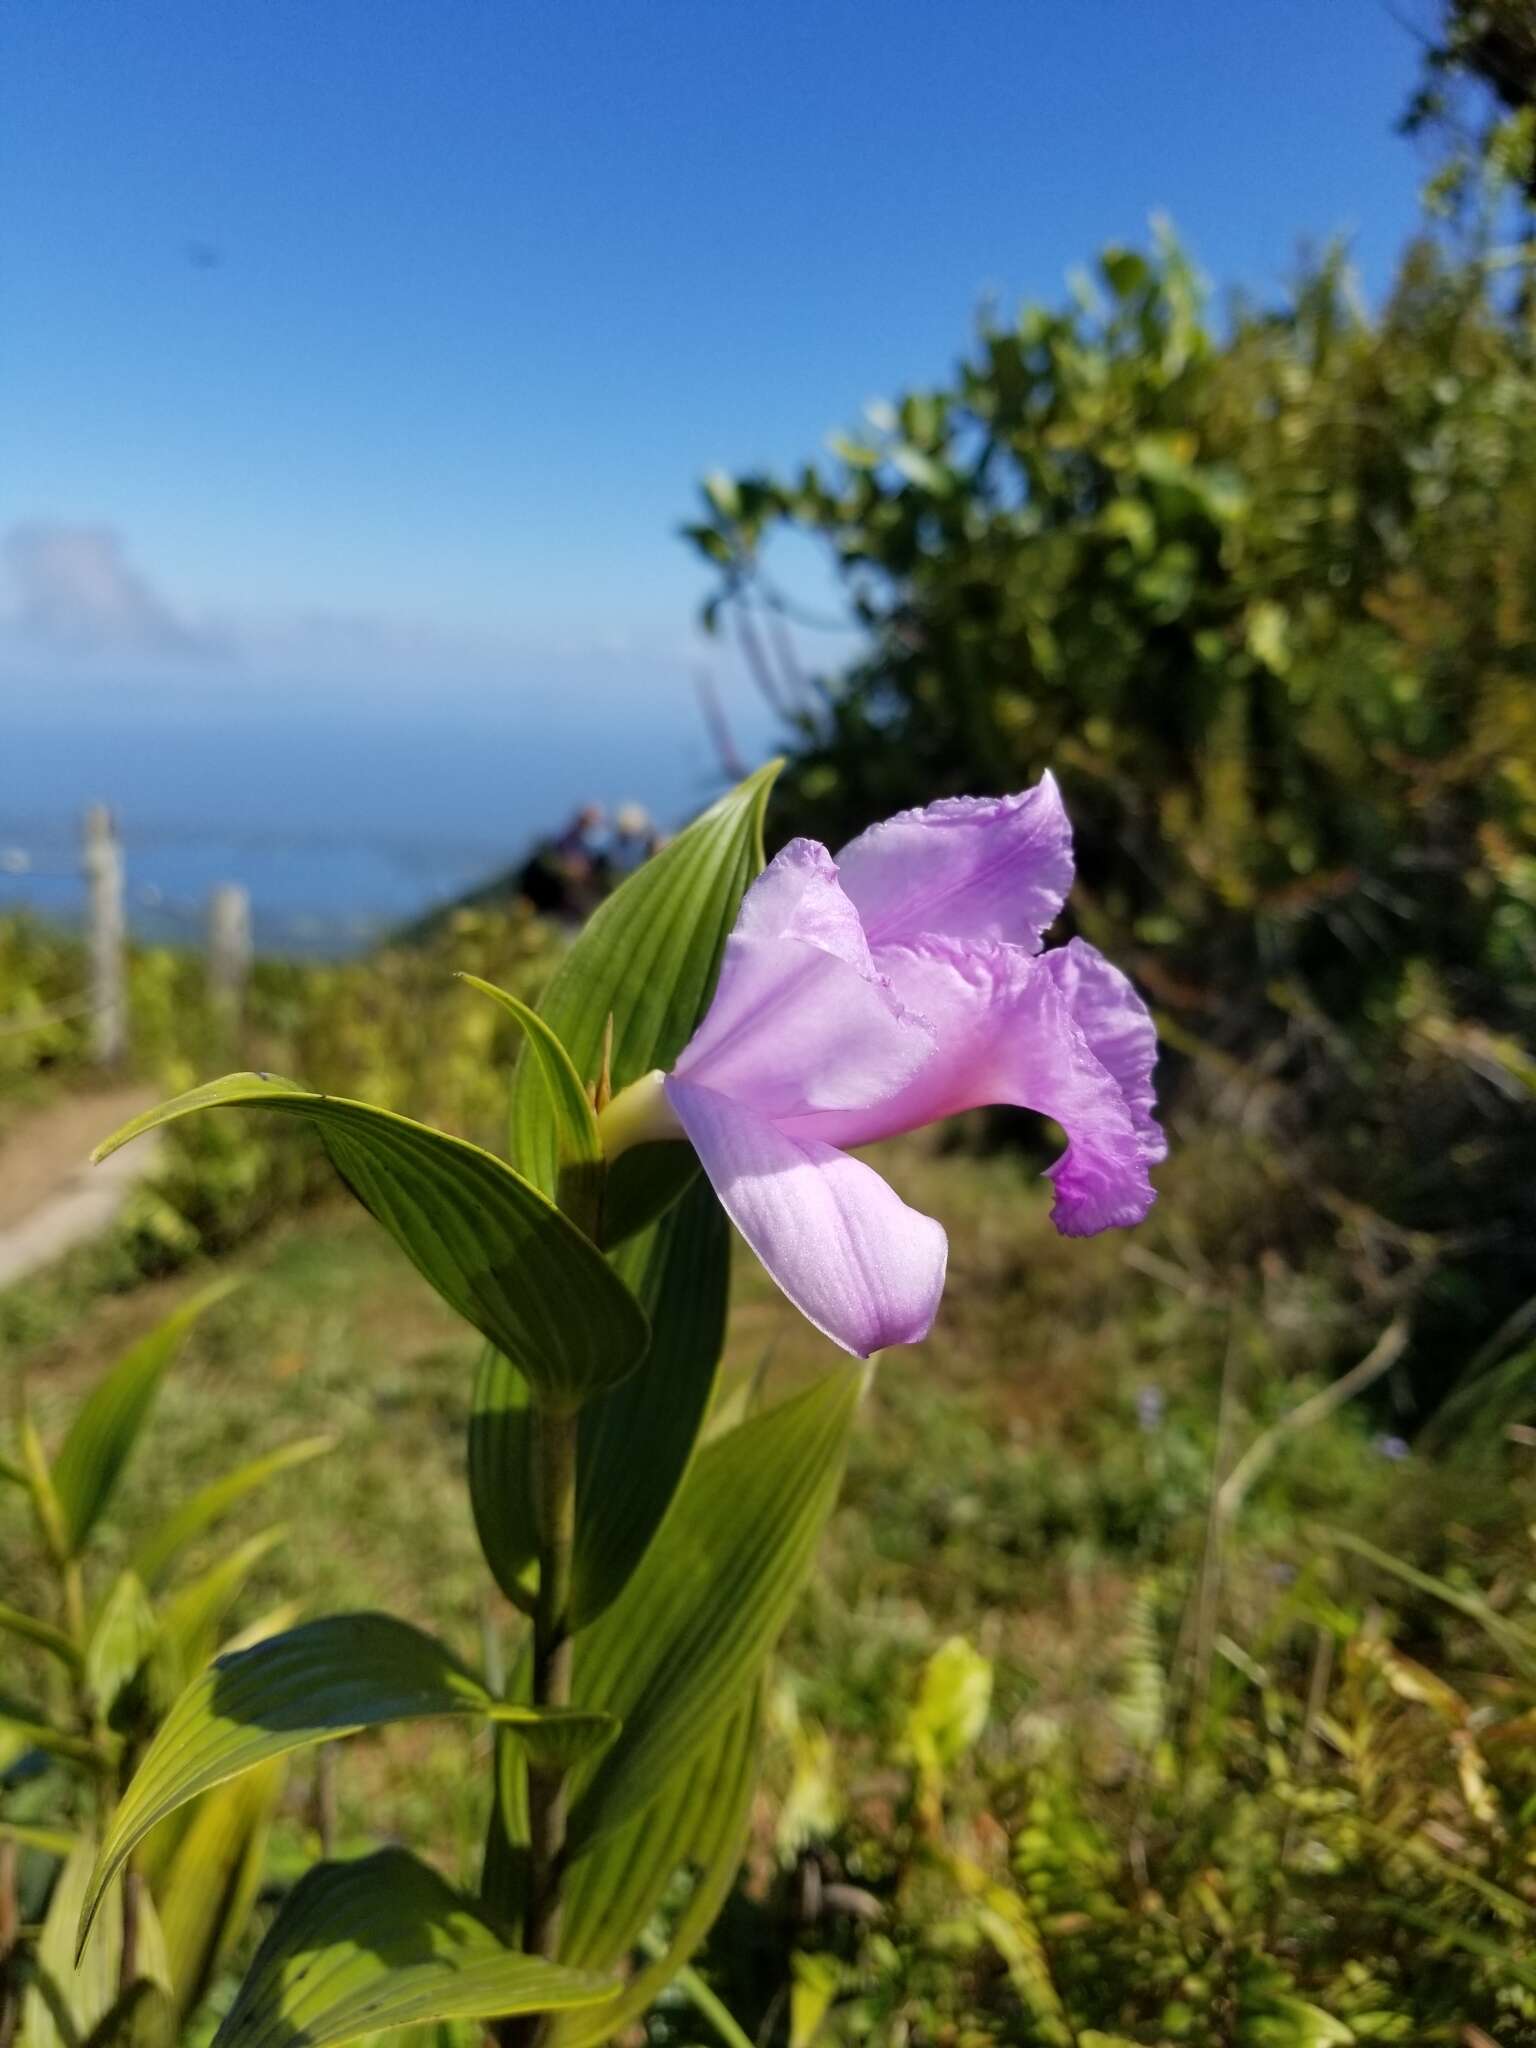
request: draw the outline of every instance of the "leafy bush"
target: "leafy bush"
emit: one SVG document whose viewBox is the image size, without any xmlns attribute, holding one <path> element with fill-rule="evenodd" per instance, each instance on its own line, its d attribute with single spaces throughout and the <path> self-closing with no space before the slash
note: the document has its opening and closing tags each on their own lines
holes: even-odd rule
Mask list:
<svg viewBox="0 0 1536 2048">
<path fill-rule="evenodd" d="M 174 1697 L 221 1643 L 224 1619 L 252 1570 L 282 1532 L 266 1530 L 187 1579 L 185 1553 L 253 1489 L 327 1448 L 327 1439 L 302 1439 L 211 1481 L 176 1505 L 105 1588 L 91 1580 L 101 1526 L 139 1439 L 149 1426 L 160 1387 L 194 1323 L 233 1283 L 221 1282 L 193 1297 L 121 1358 L 83 1403 L 51 1461 L 23 1403 L 0 1477 L 30 1501 L 53 1613 L 0 1603 L 0 1634 L 23 1646 L 24 1676 L 40 1689 L 39 1704 L 6 1687 L 0 1695 L 0 1927 L 0 2022 L 21 2048 L 47 2048 L 154 2021 L 163 2037 L 186 2025 L 244 1930 L 262 1879 L 266 1838 L 283 1780 L 275 1766 L 237 1786 L 213 1788 L 153 1837 L 121 1879 L 85 1955 L 75 1958 L 75 1923 L 103 1829 Z M 248 1632 L 251 1640 L 282 1624 L 278 1614 Z M 17 1558 L 6 1591 L 19 1593 L 23 1575 Z M 31 1936 L 17 1939 L 18 1919 L 31 1924 Z"/>
<path fill-rule="evenodd" d="M 1167 1588 L 1150 1578 L 1136 1588 L 1120 1628 L 1119 1668 L 1094 1710 L 1065 1719 L 1031 1709 L 1004 1726 L 990 1713 L 992 1664 L 962 1637 L 943 1643 L 888 1703 L 880 1748 L 851 1757 L 782 1690 L 775 1718 L 776 1820 L 753 1858 L 754 1881 L 725 1918 L 700 1967 L 749 2038 L 799 2048 L 945 2040 L 1126 2048 L 1221 2041 L 1237 2048 L 1331 2048 L 1348 2043 L 1458 2041 L 1475 2025 L 1513 2042 L 1536 2026 L 1536 1970 L 1531 1967 L 1535 1633 L 1528 1622 L 1355 1542 L 1376 1572 L 1351 1579 L 1322 1561 L 1277 1601 L 1252 1651 L 1223 1637 L 1200 1701 L 1190 1699 L 1191 1661 L 1174 1647 Z M 1400 1632 L 1423 1628 L 1425 1595 L 1479 1621 L 1430 1668 L 1399 1646 Z M 1370 1596 L 1407 1573 L 1409 1611 L 1394 1616 Z M 653 2041 L 692 2039 L 679 2010 L 657 2021 Z"/>
<path fill-rule="evenodd" d="M 1237 1072 L 1339 1215 L 1351 1206 L 1379 1280 L 1455 1252 L 1439 1284 L 1447 1322 L 1496 1321 L 1536 1286 L 1536 1074 L 1527 1051 L 1536 1022 L 1536 374 L 1527 326 L 1491 303 L 1484 274 L 1414 249 L 1379 320 L 1360 310 L 1336 261 L 1309 273 L 1281 312 L 1237 307 L 1224 331 L 1210 322 L 1186 258 L 1166 239 L 1150 257 L 1112 249 L 1069 307 L 983 325 L 977 348 L 944 386 L 909 392 L 796 477 L 710 478 L 704 520 L 686 530 L 720 577 L 707 616 L 735 622 L 782 714 L 792 753 L 779 822 L 836 845 L 874 819 L 938 794 L 1016 790 L 1050 767 L 1060 775 L 1078 834 L 1077 923 L 1150 989 L 1169 1045 L 1195 1054 L 1225 1086 Z M 768 631 L 796 609 L 775 581 L 774 537 L 790 531 L 823 549 L 864 644 L 840 676 L 807 683 Z"/>
</svg>

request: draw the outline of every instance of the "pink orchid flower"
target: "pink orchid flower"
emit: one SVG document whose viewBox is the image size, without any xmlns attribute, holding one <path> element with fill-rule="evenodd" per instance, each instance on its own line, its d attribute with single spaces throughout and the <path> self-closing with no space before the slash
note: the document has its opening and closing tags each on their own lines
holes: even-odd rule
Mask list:
<svg viewBox="0 0 1536 2048">
<path fill-rule="evenodd" d="M 941 1224 L 904 1203 L 874 1169 L 848 1155 L 852 1148 L 982 1105 L 1014 1104 L 1051 1116 L 1067 1133 L 1067 1149 L 1051 1169 L 1054 1223 L 1067 1235 L 1139 1223 L 1155 1200 L 1147 1171 L 1167 1150 L 1152 1108 L 1156 1037 L 1148 1011 L 1124 975 L 1081 939 L 1043 952 L 1041 935 L 1060 909 L 1073 878 L 1071 827 L 1051 776 L 1032 789 L 1004 799 L 952 799 L 902 813 L 856 838 L 835 857 L 807 838 L 789 843 L 746 893 L 708 1014 L 668 1075 L 653 1075 L 617 1096 L 604 1117 L 611 1150 L 640 1136 L 686 1135 L 729 1216 L 783 1292 L 825 1334 L 857 1356 L 926 1336 L 942 1293 L 948 1245 Z"/>
</svg>

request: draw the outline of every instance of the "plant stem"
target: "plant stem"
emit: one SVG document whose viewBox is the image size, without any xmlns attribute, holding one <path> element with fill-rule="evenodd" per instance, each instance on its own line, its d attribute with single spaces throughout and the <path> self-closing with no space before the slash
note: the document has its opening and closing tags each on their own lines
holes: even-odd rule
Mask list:
<svg viewBox="0 0 1536 2048">
<path fill-rule="evenodd" d="M 61 1564 L 61 1577 L 66 1629 L 81 1651 L 86 1649 L 89 1636 L 83 1578 L 78 1559 L 70 1557 Z"/>
<path fill-rule="evenodd" d="M 540 1574 L 534 1621 L 533 1704 L 541 1708 L 570 1705 L 573 1653 L 569 1616 L 576 1521 L 578 1414 L 541 1407 L 534 1415 L 534 1481 L 539 1538 Z M 567 1820 L 565 1773 L 563 1767 L 534 1765 L 528 1768 L 530 1875 L 524 1949 L 552 1960 L 558 1953 L 561 1917 L 560 1889 Z M 507 2048 L 531 2048 L 545 2033 L 545 2020 L 536 2015 L 513 2023 L 501 2037 Z"/>
</svg>

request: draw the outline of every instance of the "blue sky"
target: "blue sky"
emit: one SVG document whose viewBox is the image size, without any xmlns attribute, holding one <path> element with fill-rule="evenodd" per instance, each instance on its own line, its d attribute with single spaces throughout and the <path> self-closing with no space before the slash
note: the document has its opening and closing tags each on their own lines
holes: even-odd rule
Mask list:
<svg viewBox="0 0 1536 2048">
<path fill-rule="evenodd" d="M 1416 48 L 1381 0 L 776 0 L 385 0 L 53 0 L 0 8 L 0 536 L 9 536 L 8 582 L 0 594 L 0 680 L 31 696 L 113 683 L 227 698 L 264 682 L 332 696 L 367 685 L 430 707 L 433 693 L 569 688 L 639 705 L 687 702 L 691 618 L 706 581 L 672 533 L 703 470 L 799 461 L 875 396 L 945 374 L 983 298 L 1059 297 L 1068 270 L 1167 211 L 1213 280 L 1277 290 L 1302 239 L 1350 234 L 1368 285 L 1379 289 L 1414 218 L 1421 162 L 1392 131 L 1415 72 Z"/>
</svg>

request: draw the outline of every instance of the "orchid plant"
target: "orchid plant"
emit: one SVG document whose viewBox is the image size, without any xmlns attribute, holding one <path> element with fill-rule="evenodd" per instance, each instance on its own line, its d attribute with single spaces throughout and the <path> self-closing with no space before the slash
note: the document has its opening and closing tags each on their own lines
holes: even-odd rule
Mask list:
<svg viewBox="0 0 1536 2048">
<path fill-rule="evenodd" d="M 216 1660 L 176 1701 L 106 1827 L 81 1917 L 87 1955 L 150 1830 L 200 1793 L 302 1747 L 404 1719 L 438 1716 L 492 1732 L 487 1842 L 476 1886 L 467 1892 L 400 1847 L 311 1869 L 284 1901 L 218 2034 L 218 2048 L 316 2048 L 415 2023 L 488 2026 L 502 2043 L 584 2048 L 627 2026 L 683 1968 L 722 1905 L 739 1859 L 755 1778 L 765 1669 L 830 1514 L 865 1373 L 837 1362 L 805 1389 L 722 1429 L 711 1421 L 726 1315 L 730 1218 L 791 1301 L 836 1344 L 861 1358 L 927 1333 L 944 1286 L 945 1236 L 848 1149 L 982 1103 L 1019 1103 L 1055 1118 L 1069 1142 L 1053 1174 L 1056 1222 L 1069 1235 L 1137 1222 L 1153 1199 L 1147 1170 L 1163 1151 L 1152 1109 L 1153 1026 L 1128 981 L 1082 941 L 1041 949 L 1073 875 L 1069 824 L 1053 782 L 1004 800 L 950 800 L 878 825 L 837 855 L 797 840 L 763 870 L 760 833 L 772 768 L 730 793 L 626 882 L 573 944 L 537 1012 L 484 983 L 526 1036 L 512 1090 L 509 1161 L 399 1115 L 259 1074 L 231 1075 L 129 1124 L 103 1151 L 160 1122 L 211 1106 L 265 1107 L 312 1122 L 343 1181 L 484 1341 L 468 1437 L 469 1489 L 484 1560 L 523 1629 L 507 1683 L 495 1684 L 431 1634 L 385 1613 L 326 1616 Z M 651 1923 L 682 1894 L 659 1946 Z"/>
</svg>

